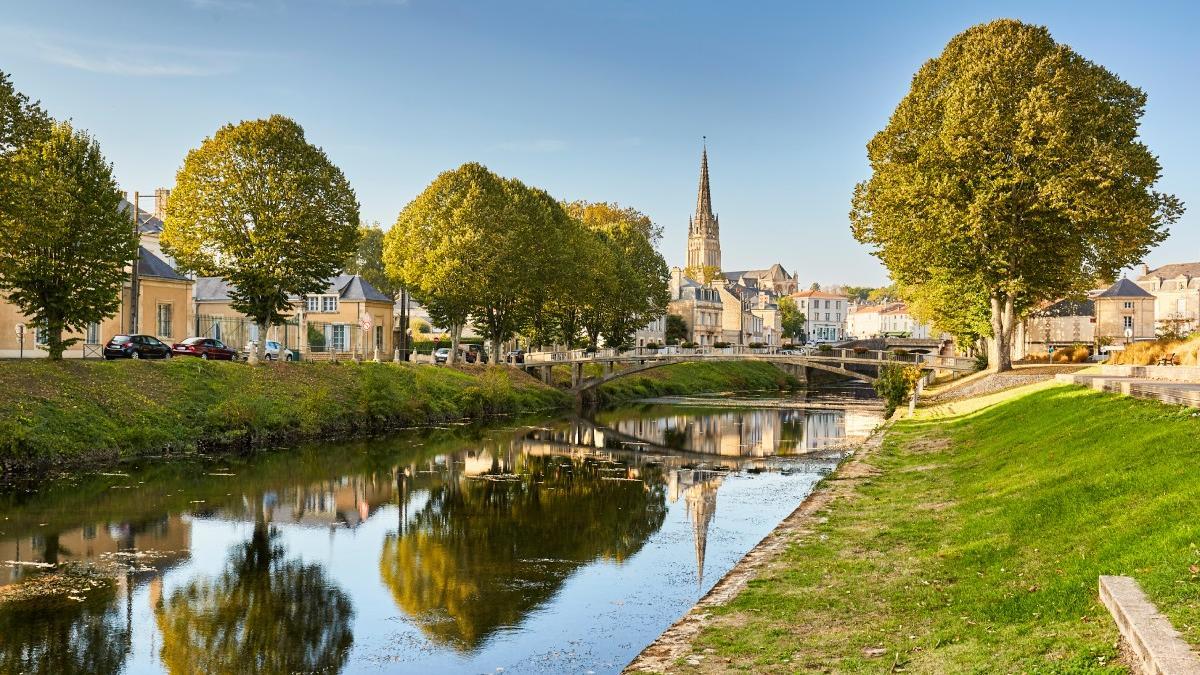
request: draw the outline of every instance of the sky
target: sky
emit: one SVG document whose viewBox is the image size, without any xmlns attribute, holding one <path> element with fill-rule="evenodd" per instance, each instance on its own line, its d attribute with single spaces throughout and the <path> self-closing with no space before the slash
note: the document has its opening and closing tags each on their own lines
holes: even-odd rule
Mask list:
<svg viewBox="0 0 1200 675">
<path fill-rule="evenodd" d="M 0 69 L 51 113 L 93 133 L 124 190 L 146 193 L 172 184 L 185 155 L 224 124 L 278 113 L 292 117 L 346 174 L 357 194 L 364 219 L 390 226 L 401 209 L 440 172 L 472 160 L 568 200 L 613 201 L 642 210 L 664 229 L 662 252 L 670 265 L 684 264 L 688 216 L 694 211 L 702 137 L 707 137 L 714 209 L 720 216 L 724 268 L 760 268 L 779 262 L 808 283 L 883 284 L 887 272 L 849 233 L 848 213 L 853 185 L 869 176 L 864 144 L 883 127 L 922 62 L 937 55 L 953 35 L 975 24 L 1004 16 L 1048 26 L 1055 37 L 1148 93 L 1141 136 L 1163 164 L 1162 188 L 1193 206 L 1146 262 L 1152 265 L 1200 259 L 1200 63 L 1200 3 L 1064 2 L 679 2 L 368 0 L 38 0 L 0 0 Z"/>
</svg>

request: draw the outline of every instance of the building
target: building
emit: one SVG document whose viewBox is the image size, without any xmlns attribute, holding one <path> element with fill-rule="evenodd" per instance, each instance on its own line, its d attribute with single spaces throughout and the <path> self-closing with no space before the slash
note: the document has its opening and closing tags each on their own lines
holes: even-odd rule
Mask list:
<svg viewBox="0 0 1200 675">
<path fill-rule="evenodd" d="M 1156 299 L 1154 295 L 1129 279 L 1122 278 L 1094 298 L 1095 322 L 1095 339 L 1099 341 L 1111 341 L 1111 344 L 1121 345 L 1140 340 L 1152 340 L 1156 338 L 1155 325 L 1155 309 Z"/>
<path fill-rule="evenodd" d="M 634 344 L 638 347 L 644 347 L 649 344 L 664 345 L 665 341 L 666 318 L 664 314 L 650 322 L 645 326 L 635 331 L 634 338 Z"/>
<path fill-rule="evenodd" d="M 859 339 L 873 338 L 881 335 L 883 330 L 881 312 L 891 305 L 887 304 L 876 304 L 872 305 L 851 304 L 848 309 L 846 330 L 848 337 Z"/>
<path fill-rule="evenodd" d="M 695 215 L 689 219 L 687 254 L 687 269 L 698 270 L 706 267 L 721 270 L 721 255 L 719 239 L 719 220 L 712 210 L 706 147 L 702 151 L 700 181 Z"/>
<path fill-rule="evenodd" d="M 884 336 L 901 337 L 916 339 L 929 339 L 933 334 L 932 326 L 915 319 L 910 313 L 907 305 L 901 302 L 888 304 L 879 312 L 880 320 L 880 335 Z"/>
<path fill-rule="evenodd" d="M 845 339 L 849 303 L 847 296 L 816 290 L 794 292 L 791 296 L 795 301 L 798 309 L 805 317 L 805 331 L 810 341 L 819 342 L 835 342 Z"/>
<path fill-rule="evenodd" d="M 668 304 L 668 313 L 680 316 L 688 327 L 688 341 L 701 346 L 711 346 L 717 342 L 723 341 L 723 304 L 717 289 L 702 284 L 683 275 L 683 271 L 675 267 L 672 271 L 671 290 L 671 299 Z"/>
<path fill-rule="evenodd" d="M 376 289 L 359 275 L 340 274 L 329 279 L 325 292 L 291 300 L 296 310 L 283 324 L 269 327 L 267 337 L 307 356 L 334 355 L 356 355 L 371 358 L 377 348 L 382 359 L 391 359 L 393 354 L 394 300 Z M 202 277 L 196 280 L 194 335 L 218 338 L 234 348 L 243 349 L 259 339 L 258 328 L 253 321 L 231 306 L 231 285 L 222 278 Z"/>
<path fill-rule="evenodd" d="M 1154 295 L 1156 321 L 1158 330 L 1187 334 L 1200 328 L 1200 262 L 1163 265 L 1153 270 L 1142 264 L 1142 274 L 1135 280 L 1138 286 Z"/>
<path fill-rule="evenodd" d="M 730 283 L 767 292 L 777 297 L 795 293 L 798 289 L 798 282 L 795 274 L 788 273 L 781 264 L 777 263 L 766 269 L 722 272 L 722 276 Z"/>
<path fill-rule="evenodd" d="M 138 208 L 138 226 L 141 242 L 137 264 L 138 279 L 136 304 L 132 302 L 132 267 L 127 281 L 123 284 L 119 308 L 113 316 L 89 325 L 83 332 L 63 334 L 65 339 L 77 338 L 81 340 L 63 353 L 65 358 L 101 358 L 104 344 L 115 335 L 129 333 L 152 335 L 169 344 L 188 337 L 193 282 L 177 271 L 160 252 L 157 243 L 157 234 L 161 232 L 161 221 Z M 33 357 L 46 357 L 46 331 L 0 296 L 0 358 Z M 23 347 L 15 332 L 16 324 L 26 325 Z M 121 209 L 128 214 L 132 209 L 130 202 L 122 200 Z"/>
<path fill-rule="evenodd" d="M 1022 358 L 1027 355 L 1047 355 L 1050 348 L 1070 347 L 1077 344 L 1090 345 L 1094 343 L 1096 335 L 1095 302 L 1091 297 L 1083 300 L 1063 299 L 1047 303 L 1031 313 L 1018 327 L 1013 343 L 1013 358 Z"/>
</svg>

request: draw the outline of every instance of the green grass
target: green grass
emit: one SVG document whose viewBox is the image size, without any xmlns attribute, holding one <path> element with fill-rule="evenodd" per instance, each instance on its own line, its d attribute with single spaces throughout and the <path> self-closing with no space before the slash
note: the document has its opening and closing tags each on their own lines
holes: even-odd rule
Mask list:
<svg viewBox="0 0 1200 675">
<path fill-rule="evenodd" d="M 457 368 L 371 363 L 280 363 L 255 366 L 174 358 L 165 362 L 0 361 L 0 469 L 6 471 L 101 460 L 106 461 L 145 454 L 244 447 L 326 435 L 341 435 L 469 417 L 560 408 L 570 405 L 570 397 L 510 367 L 469 367 Z"/>
<path fill-rule="evenodd" d="M 785 390 L 800 387 L 800 382 L 770 363 L 751 361 L 726 361 L 722 362 L 688 362 L 668 365 L 617 379 L 598 388 L 598 398 L 602 404 L 613 405 L 652 397 L 686 395 L 705 393 L 739 391 Z"/>
<path fill-rule="evenodd" d="M 911 672 L 1118 672 L 1115 625 L 1097 598 L 1097 576 L 1104 574 L 1132 575 L 1192 645 L 1200 645 L 1200 524 L 1197 517 L 1200 422 L 1195 411 L 1068 387 L 1036 388 L 971 414 L 900 422 L 889 430 L 883 447 L 867 461 L 881 472 L 863 480 L 849 498 L 835 501 L 806 535 L 736 599 L 717 611 L 721 618 L 698 638 L 694 649 L 714 648 L 716 663 L 751 671 L 807 670 L 880 672 L 899 666 Z M 883 656 L 868 656 L 868 648 L 887 650 Z"/>
</svg>

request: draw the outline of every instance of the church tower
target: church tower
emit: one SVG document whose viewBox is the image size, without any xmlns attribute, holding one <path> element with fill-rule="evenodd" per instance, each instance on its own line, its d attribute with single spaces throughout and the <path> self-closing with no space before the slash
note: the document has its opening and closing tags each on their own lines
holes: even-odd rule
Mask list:
<svg viewBox="0 0 1200 675">
<path fill-rule="evenodd" d="M 701 171 L 696 210 L 696 214 L 689 219 L 689 227 L 687 261 L 687 269 L 697 269 L 707 266 L 721 270 L 721 257 L 719 239 L 719 222 L 712 210 L 706 147 L 706 143 L 702 151 Z"/>
</svg>

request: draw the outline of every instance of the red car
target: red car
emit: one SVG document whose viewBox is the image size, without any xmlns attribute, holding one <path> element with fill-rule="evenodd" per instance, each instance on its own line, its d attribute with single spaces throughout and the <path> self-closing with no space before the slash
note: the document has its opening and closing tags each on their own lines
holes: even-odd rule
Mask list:
<svg viewBox="0 0 1200 675">
<path fill-rule="evenodd" d="M 225 345 L 220 341 L 212 338 L 192 337 L 172 346 L 171 350 L 174 356 L 196 356 L 205 360 L 234 360 L 237 356 L 237 352 Z"/>
</svg>

